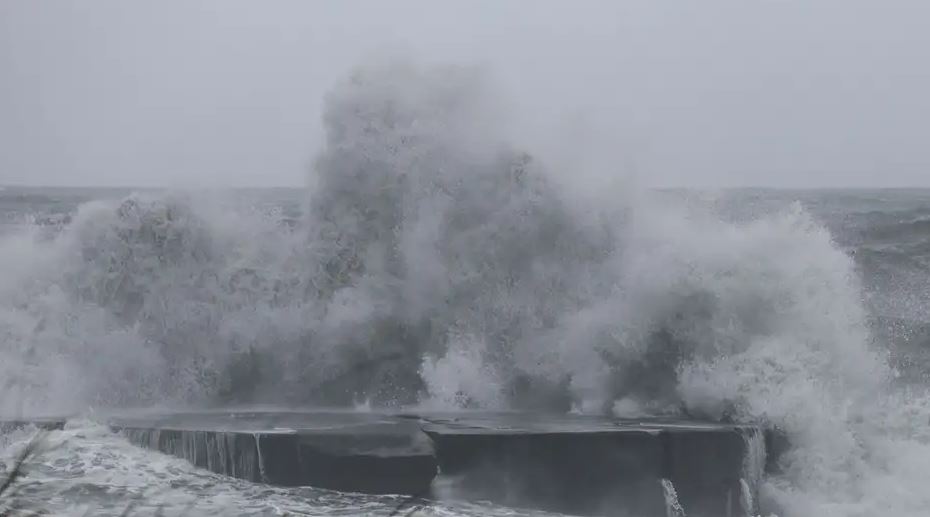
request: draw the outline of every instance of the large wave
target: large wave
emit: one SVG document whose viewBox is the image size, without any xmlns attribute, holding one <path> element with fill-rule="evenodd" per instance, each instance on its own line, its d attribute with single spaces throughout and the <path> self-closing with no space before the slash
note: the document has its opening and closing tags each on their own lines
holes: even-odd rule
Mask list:
<svg viewBox="0 0 930 517">
<path fill-rule="evenodd" d="M 607 191 L 598 201 L 564 187 L 571 171 L 550 171 L 511 143 L 483 74 L 470 68 L 425 68 L 395 63 L 359 69 L 326 98 L 326 145 L 316 163 L 305 209 L 297 222 L 211 197 L 188 193 L 136 194 L 117 202 L 92 202 L 81 207 L 70 223 L 55 234 L 20 232 L 0 238 L 0 374 L 5 380 L 3 407 L 47 412 L 162 404 L 206 405 L 244 403 L 513 408 L 629 414 L 663 413 L 764 422 L 787 430 L 794 448 L 782 458 L 781 473 L 767 481 L 765 495 L 788 515 L 918 515 L 930 502 L 918 483 L 930 461 L 923 394 L 893 392 L 894 370 L 870 333 L 854 265 L 819 224 L 797 205 L 747 223 L 726 222 L 667 193 Z"/>
</svg>

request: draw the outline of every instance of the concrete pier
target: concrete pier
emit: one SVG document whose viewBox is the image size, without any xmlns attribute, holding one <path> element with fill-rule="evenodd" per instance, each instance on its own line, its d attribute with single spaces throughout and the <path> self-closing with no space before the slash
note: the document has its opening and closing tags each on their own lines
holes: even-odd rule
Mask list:
<svg viewBox="0 0 930 517">
<path fill-rule="evenodd" d="M 758 511 L 755 494 L 765 461 L 763 435 L 759 429 L 743 426 L 660 420 L 639 421 L 575 417 L 424 419 L 423 430 L 433 441 L 440 474 L 436 484 L 455 497 L 488 499 L 515 506 L 525 506 L 576 514 L 617 515 L 665 515 L 667 508 L 666 487 L 674 487 L 678 501 L 689 516 L 713 516 L 742 515 Z"/>
<path fill-rule="evenodd" d="M 330 411 L 300 412 L 248 412 L 181 413 L 154 416 L 110 419 L 111 427 L 123 433 L 134 443 L 186 459 L 195 465 L 219 473 L 247 480 L 285 486 L 311 486 L 343 491 L 379 494 L 426 494 L 436 473 L 436 464 L 428 438 L 420 432 L 416 422 L 379 414 Z"/>
<path fill-rule="evenodd" d="M 766 468 L 776 464 L 765 451 L 776 440 L 758 427 L 661 419 L 624 420 L 601 417 L 523 413 L 436 413 L 396 414 L 344 411 L 225 410 L 201 412 L 151 413 L 108 417 L 107 424 L 136 444 L 189 460 L 194 465 L 237 478 L 283 486 L 310 486 L 352 492 L 493 501 L 501 504 L 583 515 L 611 515 L 666 516 L 672 504 L 679 503 L 689 517 L 741 516 L 765 510 L 758 507 L 758 488 Z M 42 425 L 54 427 L 63 420 L 46 419 Z"/>
</svg>

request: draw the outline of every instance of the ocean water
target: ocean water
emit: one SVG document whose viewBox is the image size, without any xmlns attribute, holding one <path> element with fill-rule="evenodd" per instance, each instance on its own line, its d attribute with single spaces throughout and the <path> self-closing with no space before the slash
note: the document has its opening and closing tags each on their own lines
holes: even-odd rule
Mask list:
<svg viewBox="0 0 930 517">
<path fill-rule="evenodd" d="M 518 138 L 499 132 L 487 91 L 469 71 L 386 66 L 360 70 L 326 97 L 327 139 L 306 189 L 182 191 L 5 187 L 0 198 L 0 414 L 81 414 L 29 462 L 19 497 L 54 514 L 121 514 L 130 503 L 140 514 L 289 515 L 392 514 L 401 500 L 304 489 L 281 489 L 241 482 L 195 469 L 182 461 L 131 446 L 94 422 L 94 412 L 139 407 L 213 407 L 244 404 L 443 409 L 526 409 L 627 415 L 656 414 L 731 420 L 778 426 L 788 433 L 793 448 L 782 458 L 781 473 L 763 478 L 758 497 L 780 516 L 926 516 L 930 510 L 930 494 L 925 487 L 930 461 L 930 190 L 656 191 L 609 183 L 592 185 L 521 152 Z M 435 515 L 519 515 L 519 511 L 495 505 L 434 502 L 420 511 Z M 0 447 L 6 463 L 29 438 L 24 432 L 4 435 Z"/>
</svg>

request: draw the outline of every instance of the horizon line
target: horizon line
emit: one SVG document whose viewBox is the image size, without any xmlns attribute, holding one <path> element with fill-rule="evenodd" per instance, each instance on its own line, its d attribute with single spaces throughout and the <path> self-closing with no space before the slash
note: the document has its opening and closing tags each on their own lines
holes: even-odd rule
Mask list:
<svg viewBox="0 0 930 517">
<path fill-rule="evenodd" d="M 137 189 L 152 190 L 294 190 L 306 189 L 310 186 L 304 184 L 272 185 L 232 185 L 218 186 L 194 185 L 151 185 L 139 184 L 135 185 L 105 184 L 87 184 L 83 185 L 69 184 L 0 183 L 0 189 L 7 188 L 21 189 L 25 188 L 44 189 L 96 189 L 129 190 Z M 702 185 L 648 185 L 642 187 L 647 190 L 779 190 L 783 191 L 798 190 L 887 190 L 930 189 L 930 184 L 902 184 L 881 186 L 869 185 L 819 185 L 811 186 L 789 185 L 722 185 L 718 186 Z"/>
</svg>

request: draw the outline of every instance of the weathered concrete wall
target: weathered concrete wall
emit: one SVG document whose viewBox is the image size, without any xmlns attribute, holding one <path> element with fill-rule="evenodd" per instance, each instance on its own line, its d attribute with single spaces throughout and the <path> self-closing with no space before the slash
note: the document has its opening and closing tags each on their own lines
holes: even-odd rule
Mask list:
<svg viewBox="0 0 930 517">
<path fill-rule="evenodd" d="M 133 443 L 185 459 L 198 467 L 245 480 L 285 486 L 311 486 L 350 492 L 490 500 L 504 504 L 577 514 L 657 516 L 677 515 L 675 508 L 679 503 L 689 517 L 715 517 L 759 514 L 758 489 L 766 470 L 778 468 L 772 456 L 788 446 L 783 434 L 749 426 L 653 419 L 634 421 L 581 416 L 522 413 L 383 414 L 342 411 L 213 411 L 113 417 L 107 423 Z M 0 421 L 0 430 L 32 424 L 48 429 L 62 429 L 65 419 Z"/>
<path fill-rule="evenodd" d="M 195 413 L 114 419 L 110 426 L 123 433 L 134 443 L 186 459 L 195 465 L 219 473 L 247 480 L 285 486 L 310 486 L 344 491 L 383 494 L 422 494 L 427 492 L 436 472 L 436 463 L 427 439 L 421 435 L 415 422 L 377 415 L 334 412 L 214 413 Z"/>
<path fill-rule="evenodd" d="M 658 421 L 654 422 L 617 422 L 594 425 L 587 423 L 575 428 L 546 430 L 536 426 L 501 431 L 485 425 L 464 426 L 425 424 L 424 430 L 434 442 L 440 470 L 440 485 L 447 496 L 488 499 L 506 504 L 579 514 L 666 515 L 668 503 L 665 487 L 674 487 L 679 503 L 690 516 L 719 517 L 757 512 L 758 488 L 765 463 L 764 441 L 761 430 L 752 427 Z"/>
</svg>

